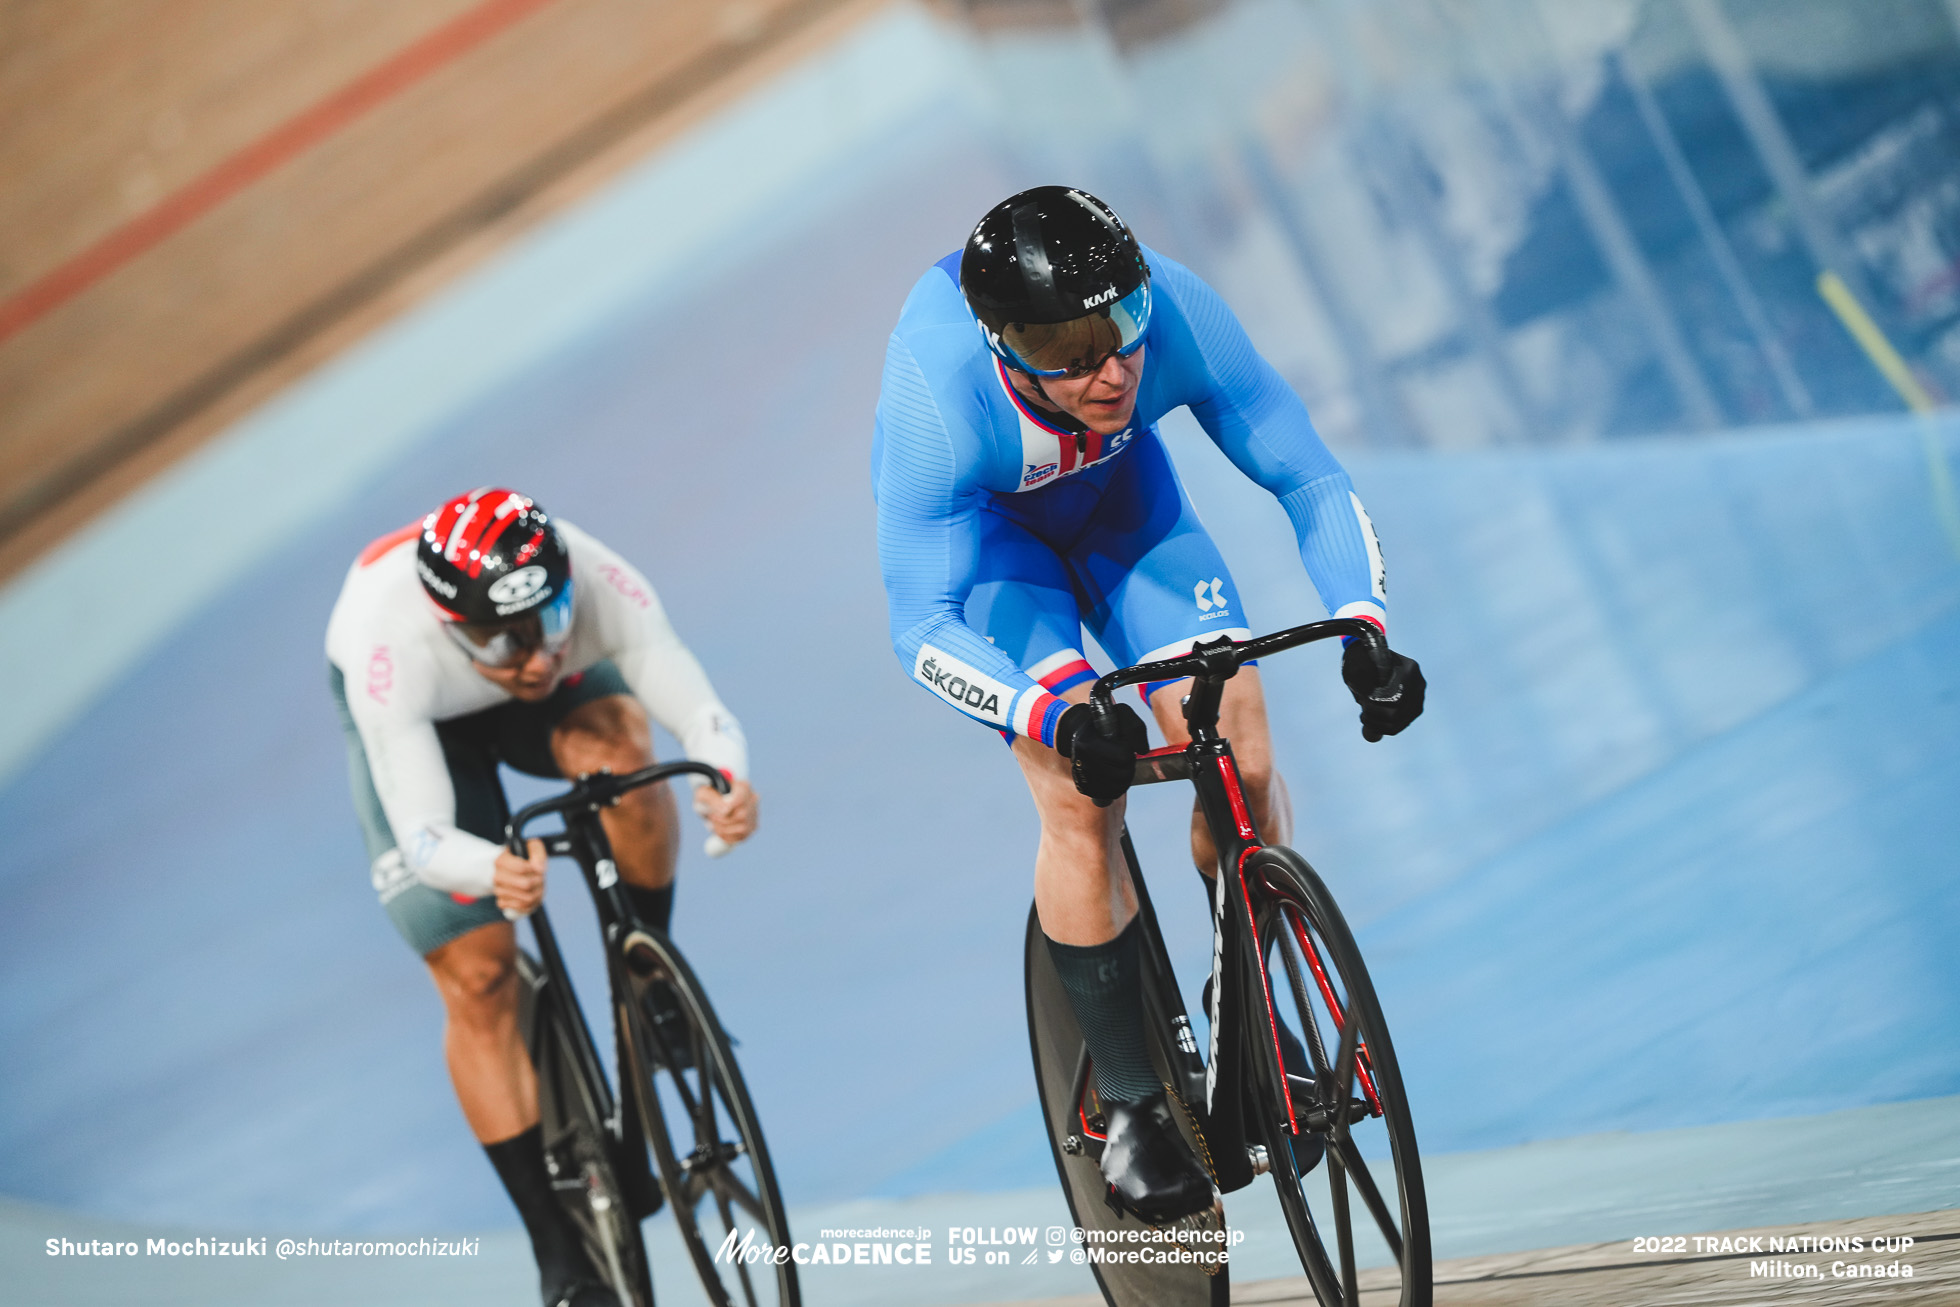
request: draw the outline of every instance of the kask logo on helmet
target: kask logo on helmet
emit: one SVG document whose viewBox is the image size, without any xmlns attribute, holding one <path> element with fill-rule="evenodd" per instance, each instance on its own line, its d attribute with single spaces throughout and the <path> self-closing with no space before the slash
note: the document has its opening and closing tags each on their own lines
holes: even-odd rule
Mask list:
<svg viewBox="0 0 1960 1307">
<path fill-rule="evenodd" d="M 499 579 L 488 587 L 486 595 L 496 606 L 497 615 L 504 616 L 529 608 L 549 597 L 545 592 L 548 582 L 548 574 L 545 567 L 533 564 L 519 569 Z"/>
</svg>

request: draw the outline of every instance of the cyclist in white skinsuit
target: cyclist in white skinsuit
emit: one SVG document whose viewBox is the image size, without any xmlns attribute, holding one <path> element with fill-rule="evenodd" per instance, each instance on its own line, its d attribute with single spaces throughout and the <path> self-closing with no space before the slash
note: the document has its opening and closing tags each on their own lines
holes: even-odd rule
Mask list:
<svg viewBox="0 0 1960 1307">
<path fill-rule="evenodd" d="M 535 775 L 572 777 L 603 768 L 625 773 L 653 762 L 649 717 L 677 739 L 688 757 L 722 769 L 734 782 L 728 795 L 697 787 L 694 804 L 715 839 L 732 846 L 754 831 L 758 809 L 741 729 L 669 622 L 651 585 L 615 552 L 508 489 L 481 489 L 452 499 L 423 521 L 370 544 L 351 568 L 329 621 L 326 648 L 349 751 L 350 781 L 367 842 L 373 884 L 396 927 L 427 963 L 446 1008 L 445 1052 L 459 1103 L 531 1233 L 547 1305 L 598 1307 L 615 1303 L 586 1263 L 579 1241 L 552 1195 L 544 1167 L 534 1074 L 518 1032 L 514 918 L 531 912 L 544 897 L 544 853 L 539 840 L 519 859 L 500 843 L 508 814 L 497 770 L 501 763 Z M 634 790 L 601 814 L 628 897 L 641 920 L 664 930 L 669 923 L 679 825 L 667 787 Z"/>
</svg>

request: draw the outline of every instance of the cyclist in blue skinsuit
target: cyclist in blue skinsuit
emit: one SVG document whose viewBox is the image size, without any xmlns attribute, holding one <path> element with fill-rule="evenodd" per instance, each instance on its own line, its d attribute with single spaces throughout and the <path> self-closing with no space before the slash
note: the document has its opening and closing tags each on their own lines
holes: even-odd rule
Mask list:
<svg viewBox="0 0 1960 1307">
<path fill-rule="evenodd" d="M 1374 530 L 1346 474 L 1320 441 L 1300 400 L 1255 350 L 1219 296 L 1184 267 L 1140 245 L 1107 205 L 1081 191 L 1049 185 L 1020 193 L 989 210 L 961 250 L 932 267 L 913 288 L 888 346 L 872 458 L 881 557 L 896 653 L 918 684 L 1009 738 L 1043 823 L 1035 870 L 1036 911 L 1091 1053 L 1109 1130 L 1101 1167 L 1117 1202 L 1148 1221 L 1195 1213 L 1215 1200 L 1210 1181 L 1177 1133 L 1143 1039 L 1135 906 L 1118 839 L 1135 756 L 1149 747 L 1142 718 L 1122 704 L 1115 739 L 1088 728 L 1087 690 L 1095 675 L 1081 652 L 1083 627 L 1122 665 L 1173 656 L 1205 638 L 1250 635 L 1230 574 L 1184 493 L 1154 424 L 1183 404 L 1239 469 L 1278 498 L 1294 525 L 1303 562 L 1329 610 L 1386 625 L 1385 578 Z M 1261 830 L 1283 843 L 1291 820 L 1283 786 L 1274 774 L 1260 678 L 1251 667 L 1226 684 L 1221 717 Z M 1381 665 L 1351 644 L 1342 665 L 1369 740 L 1400 731 L 1421 712 L 1425 684 L 1415 661 L 1393 653 Z M 1186 741 L 1182 681 L 1142 687 L 1168 742 Z M 1217 861 L 1207 831 L 1193 816 L 1193 860 L 1209 876 Z"/>
</svg>

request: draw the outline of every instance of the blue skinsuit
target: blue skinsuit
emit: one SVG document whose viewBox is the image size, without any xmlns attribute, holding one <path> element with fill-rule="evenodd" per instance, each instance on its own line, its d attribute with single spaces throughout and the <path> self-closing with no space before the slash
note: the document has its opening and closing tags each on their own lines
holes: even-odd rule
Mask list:
<svg viewBox="0 0 1960 1307">
<path fill-rule="evenodd" d="M 1182 404 L 1241 471 L 1278 498 L 1294 525 L 1304 565 L 1329 611 L 1385 620 L 1385 586 L 1375 536 L 1347 475 L 1320 440 L 1300 399 L 1255 350 L 1224 301 L 1189 270 L 1145 247 L 1154 298 L 1135 413 L 1129 428 L 1109 438 L 1064 430 L 1059 419 L 1014 395 L 958 289 L 959 252 L 937 263 L 913 287 L 889 343 L 871 453 L 880 552 L 895 650 L 915 680 L 975 720 L 1052 745 L 1063 689 L 1092 675 L 1076 650 L 1085 622 L 1113 657 L 1128 662 L 1168 656 L 1221 631 L 1244 638 L 1229 577 L 1178 481 L 1154 424 Z"/>
</svg>

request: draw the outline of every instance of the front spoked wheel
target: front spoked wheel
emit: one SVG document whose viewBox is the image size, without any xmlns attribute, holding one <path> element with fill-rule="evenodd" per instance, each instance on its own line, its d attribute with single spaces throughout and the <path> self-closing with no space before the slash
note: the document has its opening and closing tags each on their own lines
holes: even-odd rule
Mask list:
<svg viewBox="0 0 1960 1307">
<path fill-rule="evenodd" d="M 729 1041 L 691 968 L 665 936 L 648 932 L 622 971 L 624 1001 L 617 1014 L 630 1056 L 621 1079 L 630 1080 L 640 1120 L 666 1200 L 708 1298 L 715 1307 L 799 1307 L 800 1296 L 787 1217 L 758 1118 Z"/>
<path fill-rule="evenodd" d="M 536 1070 L 545 1163 L 554 1194 L 579 1232 L 588 1263 L 625 1307 L 652 1307 L 653 1300 L 638 1221 L 633 1217 L 622 1180 L 619 1148 L 612 1131 L 611 1099 L 583 1026 L 572 1028 L 565 1019 L 539 965 L 519 950 L 520 1022 Z"/>
<path fill-rule="evenodd" d="M 1275 1184 L 1301 1263 L 1323 1307 L 1358 1307 L 1364 1286 L 1371 1301 L 1430 1307 L 1433 1296 L 1431 1246 L 1425 1196 L 1412 1118 L 1384 1017 L 1356 944 L 1325 884 L 1299 854 L 1283 848 L 1263 848 L 1248 858 L 1243 872 L 1253 898 L 1269 991 L 1282 1021 L 1299 1035 L 1311 1067 L 1285 1067 L 1290 1104 L 1278 1094 L 1280 1069 L 1269 1051 L 1261 1060 L 1267 1105 L 1262 1114 Z"/>
</svg>

